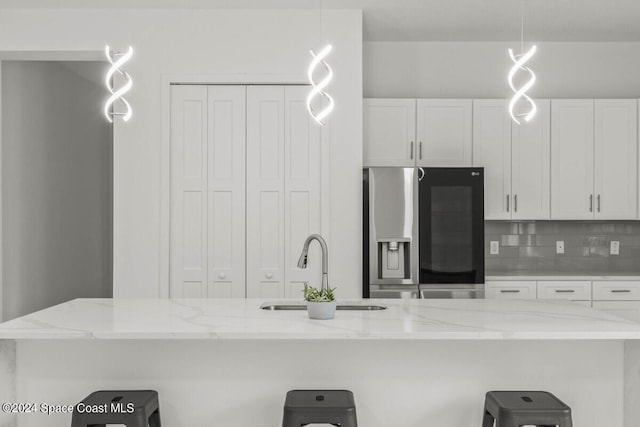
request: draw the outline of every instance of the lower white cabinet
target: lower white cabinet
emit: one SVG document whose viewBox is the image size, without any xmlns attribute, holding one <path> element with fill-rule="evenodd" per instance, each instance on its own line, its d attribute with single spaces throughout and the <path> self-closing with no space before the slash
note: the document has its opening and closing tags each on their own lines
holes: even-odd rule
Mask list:
<svg viewBox="0 0 640 427">
<path fill-rule="evenodd" d="M 610 280 L 606 281 L 593 281 L 593 307 L 616 315 L 627 319 L 640 322 L 640 281 L 617 281 Z"/>
<path fill-rule="evenodd" d="M 591 281 L 537 281 L 537 299 L 561 300 L 582 301 L 591 301 L 592 296 L 591 287 Z"/>
<path fill-rule="evenodd" d="M 640 322 L 640 301 L 593 301 L 593 308 L 608 312 L 610 313 L 629 320 Z"/>
<path fill-rule="evenodd" d="M 537 295 L 536 286 L 536 281 L 487 281 L 485 284 L 485 299 L 536 299 Z"/>
</svg>

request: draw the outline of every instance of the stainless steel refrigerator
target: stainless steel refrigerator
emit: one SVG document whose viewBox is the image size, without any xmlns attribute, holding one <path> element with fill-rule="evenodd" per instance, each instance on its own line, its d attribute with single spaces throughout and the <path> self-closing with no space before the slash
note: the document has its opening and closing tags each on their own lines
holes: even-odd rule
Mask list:
<svg viewBox="0 0 640 427">
<path fill-rule="evenodd" d="M 374 298 L 484 298 L 484 189 L 482 168 L 417 168 L 381 167 L 364 169 L 363 180 L 364 210 L 363 251 L 363 296 Z"/>
</svg>

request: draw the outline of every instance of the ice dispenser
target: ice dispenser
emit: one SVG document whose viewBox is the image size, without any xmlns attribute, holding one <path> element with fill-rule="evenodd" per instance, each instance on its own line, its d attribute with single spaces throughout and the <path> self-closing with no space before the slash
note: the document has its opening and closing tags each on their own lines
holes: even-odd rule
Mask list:
<svg viewBox="0 0 640 427">
<path fill-rule="evenodd" d="M 370 285 L 364 294 L 373 297 L 386 297 L 389 292 L 404 291 L 412 291 L 413 286 L 417 290 L 417 245 L 417 174 L 414 168 L 381 167 L 365 169 L 366 195 L 366 222 L 365 227 L 368 241 L 365 250 L 369 259 L 369 269 L 364 273 Z"/>
</svg>

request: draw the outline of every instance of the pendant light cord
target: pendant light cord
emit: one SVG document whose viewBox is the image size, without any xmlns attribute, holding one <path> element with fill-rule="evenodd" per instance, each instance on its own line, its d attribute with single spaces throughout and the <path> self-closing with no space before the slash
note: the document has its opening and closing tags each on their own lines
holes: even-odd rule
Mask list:
<svg viewBox="0 0 640 427">
<path fill-rule="evenodd" d="M 524 52 L 524 0 L 521 0 L 521 54 L 525 53 Z"/>
</svg>

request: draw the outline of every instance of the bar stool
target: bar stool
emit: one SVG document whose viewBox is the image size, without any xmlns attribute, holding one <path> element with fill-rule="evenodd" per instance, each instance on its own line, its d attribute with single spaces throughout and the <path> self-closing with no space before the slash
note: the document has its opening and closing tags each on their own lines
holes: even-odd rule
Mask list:
<svg viewBox="0 0 640 427">
<path fill-rule="evenodd" d="M 287 393 L 284 408 L 283 427 L 300 427 L 312 423 L 328 423 L 335 426 L 346 427 L 357 427 L 357 423 L 355 405 L 353 393 L 347 390 L 292 390 Z"/>
<path fill-rule="evenodd" d="M 161 423 L 159 410 L 158 393 L 152 390 L 113 390 L 111 391 L 97 391 L 92 393 L 75 406 L 72 416 L 71 427 L 103 427 L 107 424 L 123 424 L 129 427 L 161 427 Z"/>
<path fill-rule="evenodd" d="M 493 427 L 494 419 L 497 427 L 519 427 L 525 425 L 544 427 L 556 426 L 561 427 L 572 427 L 571 409 L 551 393 L 542 391 L 491 391 L 486 393 L 482 427 Z"/>
</svg>

